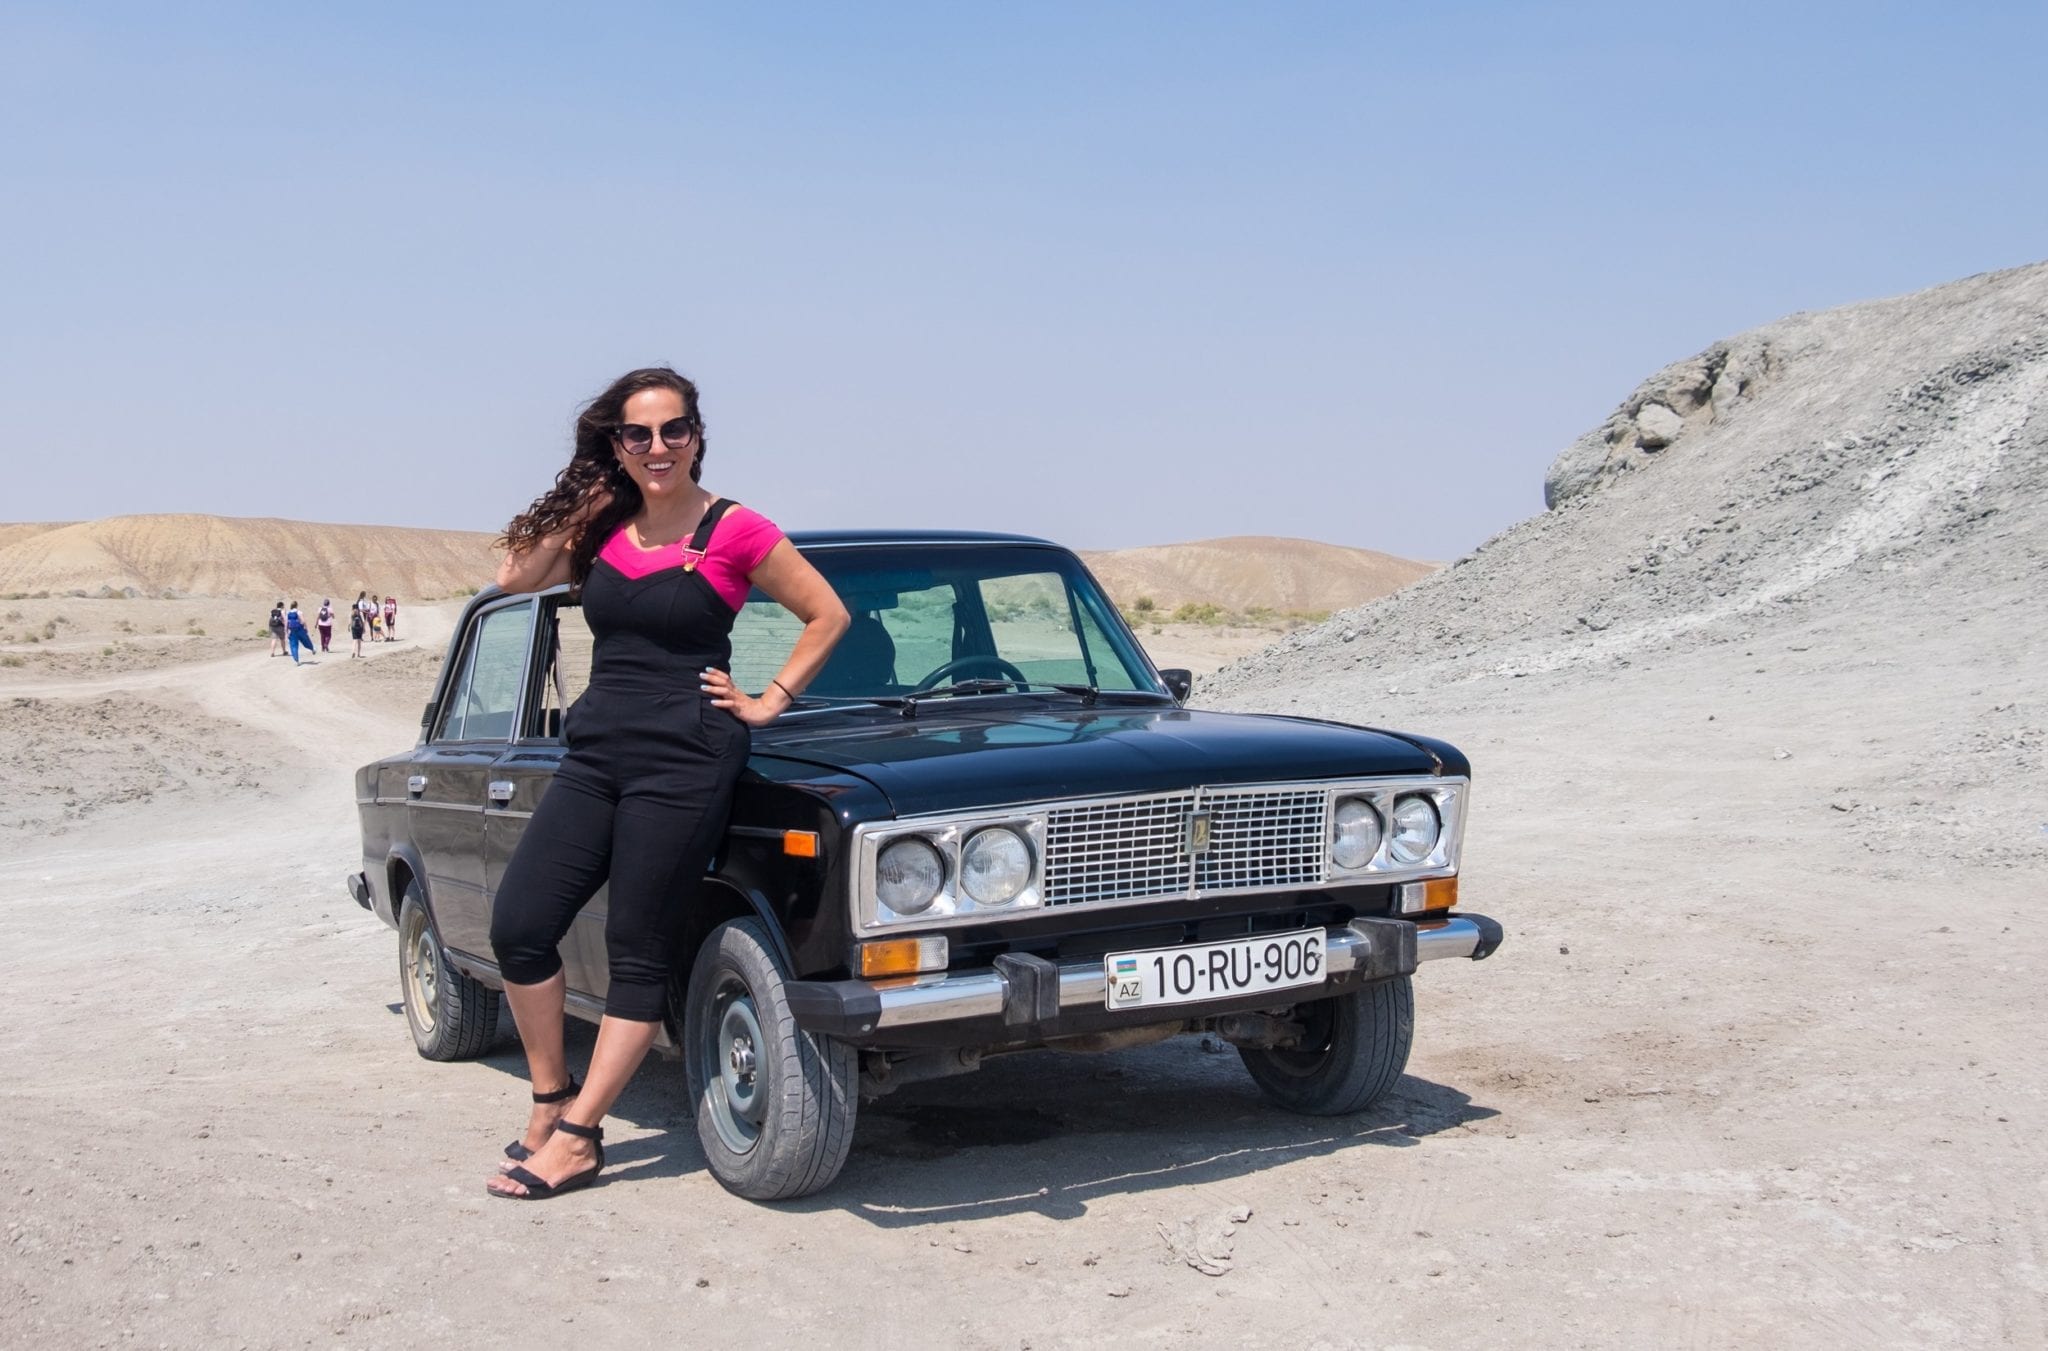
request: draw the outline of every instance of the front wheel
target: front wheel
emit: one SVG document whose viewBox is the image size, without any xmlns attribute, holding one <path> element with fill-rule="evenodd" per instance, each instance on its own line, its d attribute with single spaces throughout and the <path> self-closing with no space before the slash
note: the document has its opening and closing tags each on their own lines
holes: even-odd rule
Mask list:
<svg viewBox="0 0 2048 1351">
<path fill-rule="evenodd" d="M 785 994 L 787 977 L 758 920 L 735 919 L 718 926 L 700 949 L 689 979 L 683 1024 L 687 1076 L 700 1141 L 713 1175 L 730 1191 L 751 1200 L 790 1200 L 822 1190 L 837 1177 L 850 1151 L 857 1108 L 855 1049 L 832 1038 L 804 1033 L 797 1027 Z"/>
<path fill-rule="evenodd" d="M 1301 1114 L 1324 1116 L 1349 1115 L 1367 1109 L 1387 1093 L 1405 1069 L 1413 1034 L 1413 1004 L 1410 978 L 1406 975 L 1374 982 L 1357 991 L 1300 1005 L 1294 1013 L 1307 1029 L 1298 1047 L 1291 1049 L 1239 1049 L 1244 1065 L 1263 1092 L 1278 1105 Z"/>
<path fill-rule="evenodd" d="M 455 970 L 447 960 L 427 914 L 424 895 L 416 881 L 410 881 L 405 889 L 399 918 L 400 976 L 403 1002 L 410 1030 L 420 1055 L 430 1060 L 449 1061 L 474 1058 L 483 1054 L 495 1040 L 499 1011 L 499 992 Z"/>
</svg>

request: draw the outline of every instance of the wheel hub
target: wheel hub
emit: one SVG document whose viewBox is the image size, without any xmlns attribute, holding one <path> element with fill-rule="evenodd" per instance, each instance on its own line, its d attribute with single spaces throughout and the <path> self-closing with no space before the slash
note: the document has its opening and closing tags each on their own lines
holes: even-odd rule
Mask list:
<svg viewBox="0 0 2048 1351">
<path fill-rule="evenodd" d="M 431 1031 L 438 1019 L 438 984 L 439 966 L 431 934 L 425 924 L 421 922 L 413 937 L 407 969 L 414 1014 L 425 1030 Z"/>
<path fill-rule="evenodd" d="M 765 1039 L 750 993 L 743 986 L 726 989 L 710 1026 L 701 1033 L 707 1068 L 716 1067 L 716 1080 L 707 1085 L 706 1095 L 712 1122 L 723 1144 L 738 1153 L 748 1152 L 758 1140 L 767 1112 L 765 1087 L 760 1077 L 760 1049 Z"/>
</svg>

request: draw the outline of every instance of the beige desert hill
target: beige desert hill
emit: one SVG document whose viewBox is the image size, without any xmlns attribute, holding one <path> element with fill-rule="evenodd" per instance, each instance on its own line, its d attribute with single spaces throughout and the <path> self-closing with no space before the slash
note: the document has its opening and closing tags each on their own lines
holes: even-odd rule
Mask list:
<svg viewBox="0 0 2048 1351">
<path fill-rule="evenodd" d="M 0 524 L 0 594 L 137 592 L 275 599 L 279 595 L 336 596 L 364 589 L 416 599 L 459 593 L 488 580 L 495 568 L 491 536 L 486 533 L 187 514 L 117 516 L 89 522 Z M 1355 606 L 1390 593 L 1433 571 L 1432 566 L 1366 550 L 1299 540 L 1250 536 L 1083 554 L 1119 602 L 1130 606 L 1142 595 L 1169 609 L 1186 602 L 1211 603 L 1231 610 L 1328 611 Z"/>
<path fill-rule="evenodd" d="M 1291 538 L 1239 536 L 1184 543 L 1105 551 L 1082 551 L 1082 558 L 1126 610 L 1146 596 L 1168 611 L 1184 603 L 1209 603 L 1240 612 L 1259 607 L 1280 611 L 1330 612 L 1357 606 L 1393 593 L 1436 570 L 1435 566 L 1369 550 Z"/>
<path fill-rule="evenodd" d="M 233 518 L 195 514 L 124 516 L 64 525 L 0 525 L 0 594 L 122 591 L 244 597 L 252 599 L 350 597 L 362 589 L 414 599 L 455 594 L 489 581 L 494 569 L 490 535 L 477 532 L 309 523 L 270 518 Z"/>
</svg>

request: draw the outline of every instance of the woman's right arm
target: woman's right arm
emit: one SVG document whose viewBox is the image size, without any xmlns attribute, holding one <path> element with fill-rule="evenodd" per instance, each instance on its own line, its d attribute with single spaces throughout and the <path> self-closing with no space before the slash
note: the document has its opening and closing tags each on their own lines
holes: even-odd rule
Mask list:
<svg viewBox="0 0 2048 1351">
<path fill-rule="evenodd" d="M 528 548 L 508 550 L 500 562 L 495 581 L 505 592 L 520 593 L 540 591 L 572 581 L 572 557 L 577 540 L 589 521 L 611 502 L 611 493 L 601 488 L 587 496 L 582 507 L 560 531 L 544 536 Z"/>
<path fill-rule="evenodd" d="M 519 593 L 540 591 L 570 581 L 573 545 L 582 527 L 575 526 L 545 537 L 524 550 L 508 550 L 501 560 L 496 575 L 496 585 L 506 592 Z"/>
</svg>

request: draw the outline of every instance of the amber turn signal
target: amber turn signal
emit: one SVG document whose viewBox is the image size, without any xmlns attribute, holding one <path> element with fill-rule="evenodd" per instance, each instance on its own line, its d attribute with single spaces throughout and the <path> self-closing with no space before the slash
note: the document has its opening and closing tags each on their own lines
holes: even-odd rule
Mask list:
<svg viewBox="0 0 2048 1351">
<path fill-rule="evenodd" d="M 944 970 L 948 961 L 948 943 L 943 935 L 867 942 L 860 945 L 858 958 L 859 974 L 866 978 L 919 973 Z"/>
<path fill-rule="evenodd" d="M 786 856 L 812 858 L 818 857 L 819 837 L 815 832 L 790 830 L 783 833 L 782 848 Z"/>
<path fill-rule="evenodd" d="M 1412 914 L 1453 909 L 1457 903 L 1458 878 L 1452 877 L 1405 883 L 1397 889 L 1397 903 L 1400 914 Z"/>
</svg>

